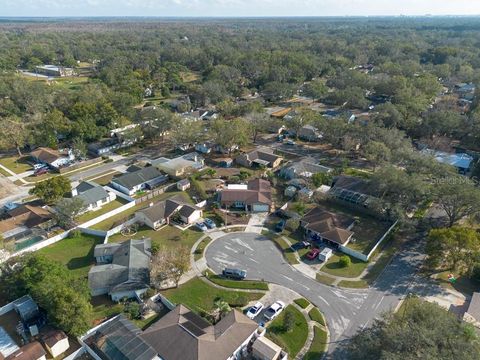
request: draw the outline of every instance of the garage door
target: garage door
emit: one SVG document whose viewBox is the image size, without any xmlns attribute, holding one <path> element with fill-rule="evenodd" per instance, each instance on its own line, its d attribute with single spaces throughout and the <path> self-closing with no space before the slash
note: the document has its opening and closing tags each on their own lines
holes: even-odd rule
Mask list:
<svg viewBox="0 0 480 360">
<path fill-rule="evenodd" d="M 260 204 L 254 204 L 252 210 L 255 212 L 267 212 L 269 211 L 269 207 L 268 205 Z"/>
</svg>

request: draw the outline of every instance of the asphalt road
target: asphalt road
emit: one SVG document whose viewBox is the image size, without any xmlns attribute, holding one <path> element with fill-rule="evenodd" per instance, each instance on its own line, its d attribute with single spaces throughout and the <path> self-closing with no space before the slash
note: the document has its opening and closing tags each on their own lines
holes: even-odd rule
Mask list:
<svg viewBox="0 0 480 360">
<path fill-rule="evenodd" d="M 329 356 L 336 359 L 342 358 L 342 347 L 337 345 L 348 339 L 360 329 L 370 325 L 374 319 L 384 312 L 395 308 L 402 297 L 410 291 L 414 275 L 422 260 L 418 242 L 405 249 L 392 261 L 372 287 L 368 289 L 342 289 L 324 285 L 298 271 L 287 263 L 275 245 L 267 238 L 258 234 L 246 233 L 233 233 L 228 234 L 212 243 L 207 249 L 206 256 L 208 266 L 217 273 L 221 272 L 224 267 L 233 267 L 246 269 L 248 279 L 260 279 L 287 287 L 299 293 L 319 308 L 325 315 L 330 333 Z"/>
</svg>

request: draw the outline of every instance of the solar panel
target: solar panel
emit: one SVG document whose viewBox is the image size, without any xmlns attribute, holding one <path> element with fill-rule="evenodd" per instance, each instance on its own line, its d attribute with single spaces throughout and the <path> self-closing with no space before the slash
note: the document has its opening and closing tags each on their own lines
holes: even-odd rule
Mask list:
<svg viewBox="0 0 480 360">
<path fill-rule="evenodd" d="M 210 323 L 209 323 L 205 320 L 194 313 L 192 312 L 188 312 L 183 315 L 184 319 L 185 318 L 190 322 L 191 322 L 198 327 L 202 329 L 206 328 L 210 326 Z"/>
<path fill-rule="evenodd" d="M 200 328 L 191 322 L 187 321 L 187 322 L 180 324 L 183 327 L 192 334 L 197 337 L 199 337 L 205 334 L 205 332 Z"/>
</svg>

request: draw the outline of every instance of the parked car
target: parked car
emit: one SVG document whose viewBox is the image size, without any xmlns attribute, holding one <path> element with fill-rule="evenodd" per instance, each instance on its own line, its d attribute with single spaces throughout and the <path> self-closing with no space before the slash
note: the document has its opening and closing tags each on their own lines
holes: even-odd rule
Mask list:
<svg viewBox="0 0 480 360">
<path fill-rule="evenodd" d="M 286 224 L 286 220 L 282 219 L 281 221 L 276 224 L 275 229 L 276 232 L 282 232 L 284 229 Z"/>
<path fill-rule="evenodd" d="M 315 258 L 317 258 L 320 253 L 320 250 L 318 248 L 314 248 L 310 250 L 310 251 L 306 256 L 307 259 L 310 260 L 315 260 Z"/>
<path fill-rule="evenodd" d="M 278 316 L 283 310 L 285 307 L 285 303 L 281 301 L 277 301 L 271 305 L 266 311 L 264 315 L 264 316 L 266 320 L 272 320 Z"/>
<path fill-rule="evenodd" d="M 261 302 L 257 302 L 256 304 L 249 308 L 249 309 L 246 314 L 247 317 L 253 320 L 259 313 L 263 310 L 264 306 Z"/>
<path fill-rule="evenodd" d="M 291 246 L 291 248 L 293 251 L 297 251 L 306 248 L 308 248 L 312 245 L 307 241 L 299 241 Z"/>
<path fill-rule="evenodd" d="M 47 168 L 47 165 L 45 164 L 40 163 L 36 163 L 33 165 L 33 169 L 36 170 L 38 170 L 42 168 Z"/>
<path fill-rule="evenodd" d="M 44 167 L 41 168 L 34 171 L 34 176 L 38 176 L 48 173 L 48 169 Z"/>
<path fill-rule="evenodd" d="M 285 143 L 288 145 L 292 146 L 296 145 L 296 142 L 292 140 L 289 140 Z"/>
<path fill-rule="evenodd" d="M 222 275 L 227 278 L 235 279 L 236 280 L 241 280 L 245 279 L 247 274 L 245 270 L 229 268 L 225 268 L 222 272 Z"/>
<path fill-rule="evenodd" d="M 214 221 L 208 218 L 204 219 L 204 224 L 210 229 L 216 228 L 216 225 Z"/>
<path fill-rule="evenodd" d="M 6 211 L 9 211 L 14 209 L 18 207 L 18 205 L 12 202 L 8 202 L 3 206 Z"/>
<path fill-rule="evenodd" d="M 202 222 L 199 222 L 194 225 L 198 228 L 196 229 L 199 229 L 201 231 L 207 231 L 208 229 L 206 225 Z"/>
</svg>

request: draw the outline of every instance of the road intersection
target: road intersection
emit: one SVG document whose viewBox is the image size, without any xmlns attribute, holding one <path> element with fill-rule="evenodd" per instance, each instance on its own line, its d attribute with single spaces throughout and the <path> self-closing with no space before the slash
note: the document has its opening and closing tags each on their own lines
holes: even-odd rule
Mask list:
<svg viewBox="0 0 480 360">
<path fill-rule="evenodd" d="M 306 298 L 323 312 L 327 321 L 330 334 L 329 354 L 337 359 L 341 350 L 337 345 L 348 339 L 359 330 L 368 326 L 385 311 L 395 309 L 402 298 L 412 290 L 413 282 L 416 273 L 423 259 L 418 242 L 409 244 L 392 261 L 377 280 L 374 285 L 367 289 L 348 289 L 329 286 L 320 283 L 299 271 L 287 263 L 273 242 L 264 236 L 254 233 L 231 233 L 219 238 L 209 245 L 205 255 L 208 266 L 214 271 L 219 274 L 224 267 L 237 267 L 247 270 L 247 278 L 263 280 L 284 286 L 297 292 Z"/>
</svg>

